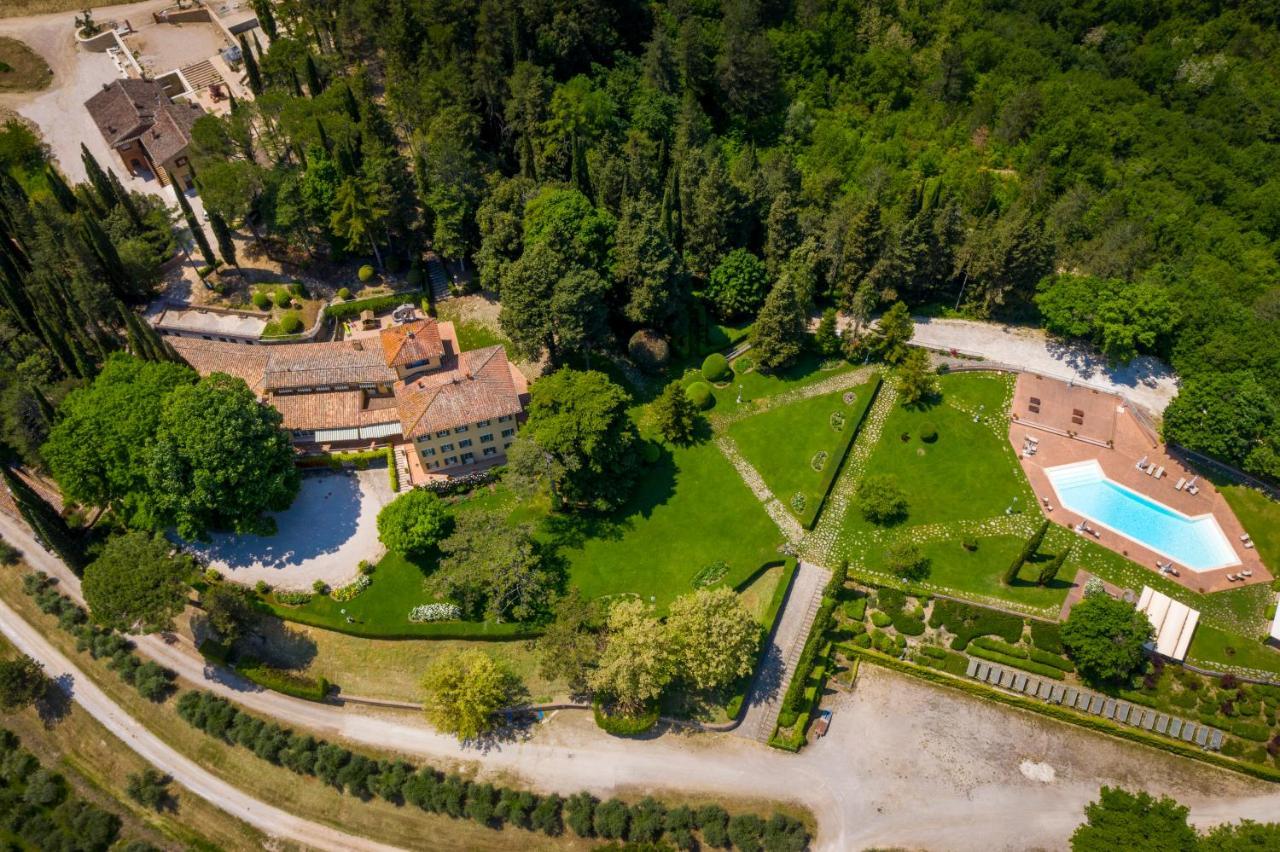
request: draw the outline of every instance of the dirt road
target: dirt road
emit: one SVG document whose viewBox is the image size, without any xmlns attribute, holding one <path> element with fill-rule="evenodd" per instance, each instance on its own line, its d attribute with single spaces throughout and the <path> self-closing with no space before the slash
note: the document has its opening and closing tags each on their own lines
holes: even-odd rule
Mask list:
<svg viewBox="0 0 1280 852">
<path fill-rule="evenodd" d="M 203 663 L 187 640 L 171 646 L 154 637 L 141 637 L 140 651 L 176 670 L 184 680 L 231 698 L 251 711 L 359 744 L 395 749 L 438 765 L 474 762 L 483 777 L 517 776 L 537 789 L 567 793 L 585 789 L 604 796 L 627 792 L 679 790 L 713 796 L 794 801 L 812 810 L 820 826 L 816 849 L 847 850 L 877 845 L 972 850 L 1062 848 L 1101 784 L 1115 784 L 1173 795 L 1192 808 L 1192 818 L 1200 824 L 1238 818 L 1273 819 L 1280 806 L 1275 787 L 1214 768 L 865 666 L 854 691 L 835 699 L 832 732 L 795 757 L 731 735 L 665 733 L 647 740 L 618 739 L 600 732 L 585 714 L 563 714 L 540 727 L 531 738 L 472 749 L 432 730 L 416 714 L 310 703 L 259 690 Z M 34 545 L 22 525 L 0 514 L 0 533 L 23 550 L 30 563 L 62 578 L 64 591 L 75 596 L 79 589 L 58 561 Z"/>
</svg>

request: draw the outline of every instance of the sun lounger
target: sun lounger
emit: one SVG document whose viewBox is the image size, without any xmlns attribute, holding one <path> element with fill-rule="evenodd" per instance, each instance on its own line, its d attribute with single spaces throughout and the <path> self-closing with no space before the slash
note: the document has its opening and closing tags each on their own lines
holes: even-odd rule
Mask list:
<svg viewBox="0 0 1280 852">
<path fill-rule="evenodd" d="M 1187 480 L 1185 477 L 1179 479 L 1175 486 L 1175 490 L 1179 491 L 1183 490 Z"/>
<path fill-rule="evenodd" d="M 1192 485 L 1188 485 L 1185 490 L 1193 495 L 1198 495 L 1199 491 L 1198 486 Z"/>
<path fill-rule="evenodd" d="M 1205 727 L 1201 727 L 1195 737 L 1196 744 L 1202 747 L 1206 747 L 1209 736 L 1209 729 Z"/>
<path fill-rule="evenodd" d="M 1254 543 L 1250 540 L 1248 540 L 1243 543 L 1243 546 L 1247 549 L 1254 549 Z"/>
<path fill-rule="evenodd" d="M 1162 466 L 1158 468 L 1158 469 L 1155 475 L 1155 479 L 1160 479 L 1164 476 L 1166 472 L 1165 468 Z"/>
<path fill-rule="evenodd" d="M 1213 728 L 1209 741 L 1208 748 L 1213 751 L 1218 751 L 1221 747 L 1223 740 L 1223 735 L 1222 731 Z"/>
<path fill-rule="evenodd" d="M 1247 578 L 1251 577 L 1253 573 L 1252 570 L 1245 570 L 1239 573 L 1242 578 Z"/>
<path fill-rule="evenodd" d="M 1166 733 L 1170 719 L 1166 714 L 1158 714 L 1155 725 L 1155 731 L 1162 735 Z"/>
<path fill-rule="evenodd" d="M 1234 573 L 1227 575 L 1226 579 L 1230 582 L 1234 582 L 1238 579 L 1238 575 Z"/>
<path fill-rule="evenodd" d="M 1180 738 L 1186 742 L 1191 742 L 1197 733 L 1200 726 L 1195 723 L 1189 722 L 1184 725 L 1182 733 Z"/>
<path fill-rule="evenodd" d="M 1180 736 L 1184 723 L 1181 719 L 1175 718 L 1172 719 L 1167 732 L 1169 737 L 1176 738 Z"/>
</svg>

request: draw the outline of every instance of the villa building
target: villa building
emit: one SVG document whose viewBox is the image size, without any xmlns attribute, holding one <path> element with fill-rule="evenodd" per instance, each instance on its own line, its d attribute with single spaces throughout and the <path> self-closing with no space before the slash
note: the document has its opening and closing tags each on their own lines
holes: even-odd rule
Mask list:
<svg viewBox="0 0 1280 852">
<path fill-rule="evenodd" d="M 501 345 L 461 352 L 453 325 L 426 318 L 382 327 L 372 334 L 333 342 L 257 346 L 171 335 L 168 342 L 202 375 L 220 371 L 242 378 L 263 401 L 279 410 L 296 444 L 305 447 L 336 449 L 392 444 L 409 455 L 410 469 L 423 475 L 460 473 L 471 467 L 502 463 L 519 427 L 527 400 L 527 382 L 509 361 Z"/>
<path fill-rule="evenodd" d="M 172 101 L 160 83 L 149 79 L 115 79 L 88 99 L 85 106 L 108 145 L 117 152 L 131 176 L 148 178 L 154 175 L 164 184 L 176 179 L 184 189 L 194 189 L 193 174 L 187 154 L 193 123 L 205 113 L 198 104 L 187 101 Z"/>
</svg>

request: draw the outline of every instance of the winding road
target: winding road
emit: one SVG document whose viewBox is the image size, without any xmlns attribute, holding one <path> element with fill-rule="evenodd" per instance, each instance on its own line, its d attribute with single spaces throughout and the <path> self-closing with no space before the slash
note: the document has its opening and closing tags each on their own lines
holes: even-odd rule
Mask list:
<svg viewBox="0 0 1280 852">
<path fill-rule="evenodd" d="M 587 789 L 599 795 L 680 790 L 723 797 L 792 801 L 811 809 L 819 825 L 816 849 L 844 850 L 880 846 L 989 850 L 993 848 L 1061 848 L 1102 783 L 1177 795 L 1200 824 L 1240 818 L 1271 819 L 1280 807 L 1280 796 L 1271 785 L 930 685 L 865 665 L 855 690 L 829 702 L 836 714 L 830 734 L 794 756 L 731 735 L 666 733 L 643 741 L 609 737 L 581 713 L 556 716 L 525 739 L 468 747 L 430 729 L 416 714 L 363 707 L 311 703 L 260 690 L 226 672 L 208 667 L 186 640 L 168 646 L 158 637 L 139 637 L 139 650 L 177 671 L 183 680 L 233 699 L 247 709 L 287 724 L 372 747 L 393 749 L 440 766 L 472 762 L 483 777 L 518 777 L 537 789 L 567 793 Z M 231 787 L 157 740 L 113 703 L 33 628 L 0 604 L 4 633 L 57 674 L 70 674 L 76 683 L 73 698 L 128 744 L 182 784 L 262 830 L 319 848 L 372 849 L 383 848 L 284 813 Z M 29 563 L 59 578 L 64 592 L 79 597 L 78 583 L 58 560 L 38 547 L 19 523 L 0 513 L 0 533 L 23 550 Z"/>
</svg>

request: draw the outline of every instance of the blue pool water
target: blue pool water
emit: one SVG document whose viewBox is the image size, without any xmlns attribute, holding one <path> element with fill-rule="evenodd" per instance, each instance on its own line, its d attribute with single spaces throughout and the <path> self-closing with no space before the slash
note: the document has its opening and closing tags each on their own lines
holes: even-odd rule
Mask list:
<svg viewBox="0 0 1280 852">
<path fill-rule="evenodd" d="M 1047 468 L 1046 472 L 1063 507 L 1148 548 L 1189 569 L 1203 571 L 1239 564 L 1239 559 L 1213 515 L 1190 517 L 1110 480 L 1096 461 Z"/>
</svg>

